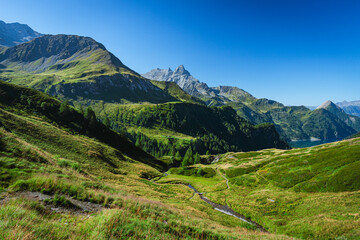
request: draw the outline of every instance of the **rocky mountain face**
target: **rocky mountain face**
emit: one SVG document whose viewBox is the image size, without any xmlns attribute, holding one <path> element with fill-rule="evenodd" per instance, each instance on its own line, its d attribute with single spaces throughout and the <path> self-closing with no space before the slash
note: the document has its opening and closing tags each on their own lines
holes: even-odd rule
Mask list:
<svg viewBox="0 0 360 240">
<path fill-rule="evenodd" d="M 151 80 L 174 82 L 181 87 L 184 91 L 193 96 L 201 98 L 206 97 L 210 98 L 215 96 L 207 85 L 207 84 L 201 82 L 195 78 L 185 69 L 182 64 L 173 71 L 169 68 L 170 69 L 154 69 L 147 73 L 142 75 L 142 76 Z"/>
<path fill-rule="evenodd" d="M 174 82 L 180 86 L 184 91 L 193 96 L 201 99 L 209 105 L 216 105 L 220 106 L 228 102 L 243 100 L 245 100 L 248 98 L 255 98 L 243 90 L 236 87 L 226 86 L 210 87 L 205 83 L 200 81 L 194 77 L 187 71 L 183 65 L 179 65 L 173 72 L 170 68 L 168 69 L 154 69 L 149 72 L 141 75 L 144 77 L 152 80 L 161 81 Z"/>
<path fill-rule="evenodd" d="M 42 36 L 43 35 L 39 33 L 30 28 L 29 26 L 25 24 L 15 23 L 6 23 L 0 20 L 0 45 L 9 47 L 17 45 L 26 42 L 30 41 L 35 38 Z"/>
<path fill-rule="evenodd" d="M 127 67 L 101 44 L 90 38 L 72 35 L 45 35 L 30 42 L 4 49 L 0 53 L 0 79 L 35 88 L 46 92 L 53 95 L 58 95 L 77 100 L 80 99 L 101 100 L 111 102 L 121 102 L 125 101 L 136 102 L 145 102 L 145 101 L 157 103 L 172 101 L 175 99 L 165 92 Z"/>
<path fill-rule="evenodd" d="M 343 101 L 343 102 L 335 103 L 340 107 L 348 114 L 360 117 L 360 101 L 354 101 L 346 102 L 348 101 Z"/>
</svg>

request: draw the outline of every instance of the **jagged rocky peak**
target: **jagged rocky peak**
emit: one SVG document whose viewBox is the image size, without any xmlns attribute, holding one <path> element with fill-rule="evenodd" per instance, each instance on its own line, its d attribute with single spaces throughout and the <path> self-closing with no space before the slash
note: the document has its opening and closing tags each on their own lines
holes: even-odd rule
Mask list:
<svg viewBox="0 0 360 240">
<path fill-rule="evenodd" d="M 26 24 L 14 23 L 4 23 L 6 22 L 0 20 L 0 45 L 9 47 L 17 45 L 26 42 L 30 41 L 35 38 L 42 36 L 43 34 L 39 33 L 35 31 L 27 25 Z"/>
<path fill-rule="evenodd" d="M 187 71 L 183 65 L 178 66 L 175 70 L 174 73 L 175 74 L 177 74 L 190 76 L 191 74 Z"/>
</svg>

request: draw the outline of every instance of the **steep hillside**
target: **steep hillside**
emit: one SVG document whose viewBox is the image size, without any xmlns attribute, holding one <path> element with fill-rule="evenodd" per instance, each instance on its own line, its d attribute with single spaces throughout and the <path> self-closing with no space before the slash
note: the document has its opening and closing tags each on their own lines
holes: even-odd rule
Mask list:
<svg viewBox="0 0 360 240">
<path fill-rule="evenodd" d="M 105 49 L 103 45 L 90 38 L 71 35 L 46 35 L 23 44 L 5 49 L 0 52 L 0 63 L 2 67 L 0 74 L 0 79 L 10 82 L 30 87 L 44 91 L 52 95 L 58 95 L 76 100 L 77 99 L 86 99 L 101 100 L 111 102 L 150 102 L 157 103 L 171 101 L 175 99 L 127 67 L 117 58 Z"/>
<path fill-rule="evenodd" d="M 168 176 L 161 179 L 159 183 L 181 182 L 185 184 L 190 184 L 203 194 L 196 197 L 208 199 L 220 205 L 227 206 L 249 219 L 256 222 L 269 230 L 302 239 L 359 239 L 360 234 L 358 230 L 360 226 L 360 221 L 357 217 L 360 193 L 360 185 L 358 180 L 360 176 L 359 168 L 360 160 L 360 138 L 354 139 L 307 148 L 290 150 L 267 150 L 244 153 L 229 153 L 215 157 L 203 156 L 203 163 L 206 159 L 215 160 L 213 164 L 207 165 L 199 164 L 191 166 L 185 169 L 177 168 L 170 169 Z M 202 171 L 208 174 L 201 175 Z"/>
<path fill-rule="evenodd" d="M 334 115 L 342 121 L 347 125 L 357 131 L 360 131 L 360 118 L 356 116 L 353 116 L 349 115 L 342 109 L 331 101 L 327 101 L 325 102 L 316 109 L 325 109 Z"/>
<path fill-rule="evenodd" d="M 0 81 L 0 104 L 5 109 L 9 108 L 13 112 L 21 112 L 26 111 L 30 113 L 35 112 L 40 115 L 45 117 L 50 121 L 72 130 L 74 133 L 85 134 L 90 137 L 93 137 L 117 149 L 131 157 L 160 169 L 161 170 L 165 167 L 162 162 L 159 161 L 150 155 L 136 147 L 125 137 L 111 130 L 97 121 L 94 113 L 90 110 L 84 118 L 83 113 L 82 113 L 72 108 L 65 103 L 61 104 L 58 100 L 38 91 L 31 89 L 10 84 Z M 3 126 L 10 128 L 11 125 L 4 124 L 9 121 L 5 116 L 11 117 L 7 114 L 3 113 L 4 118 L 1 121 Z M 26 134 L 34 134 L 33 137 L 36 138 L 37 131 L 30 131 Z M 13 120 L 13 124 L 18 124 L 14 118 Z"/>
<path fill-rule="evenodd" d="M 339 118 L 330 112 L 324 109 L 320 108 L 313 111 L 309 115 L 304 122 L 303 128 L 306 133 L 311 137 L 319 139 L 342 139 L 355 133 L 357 131 L 350 127 L 346 124 Z"/>
<path fill-rule="evenodd" d="M 17 45 L 22 43 L 27 42 L 35 38 L 42 36 L 43 35 L 39 33 L 30 28 L 29 26 L 25 24 L 15 23 L 6 23 L 0 20 L 0 46 L 7 46 L 9 47 Z"/>
<path fill-rule="evenodd" d="M 214 153 L 223 153 L 229 151 L 243 151 L 256 150 L 266 148 L 288 148 L 287 144 L 281 140 L 273 125 L 267 124 L 255 126 L 238 116 L 232 108 L 228 107 L 219 108 L 215 107 L 210 108 L 199 104 L 183 103 L 165 103 L 167 104 L 148 105 L 123 105 L 109 104 L 105 105 L 97 104 L 93 105 L 95 111 L 99 112 L 99 117 L 103 119 L 109 118 L 113 129 L 124 132 L 128 132 L 131 138 L 146 150 L 154 154 L 167 155 L 172 155 L 178 151 L 183 155 L 190 146 L 194 152 L 204 153 L 207 151 Z"/>
<path fill-rule="evenodd" d="M 170 184 L 166 185 L 158 185 L 147 179 L 162 175 L 156 168 L 161 169 L 156 160 L 131 144 L 125 139 L 91 118 L 89 122 L 87 118 L 89 111 L 83 116 L 70 107 L 47 95 L 34 90 L 1 83 L 0 90 L 0 216 L 2 220 L 0 227 L 1 237 L 5 239 L 160 239 L 240 239 L 264 239 L 276 236 L 251 230 L 251 226 L 241 222 L 237 219 L 218 212 L 200 201 L 187 202 L 192 193 L 186 186 Z M 103 139 L 98 137 L 97 132 L 101 133 Z"/>
<path fill-rule="evenodd" d="M 204 102 L 197 98 L 192 96 L 193 95 L 188 94 L 183 90 L 175 83 L 174 82 L 158 81 L 152 80 L 151 83 L 158 87 L 174 98 L 183 102 L 188 102 L 192 103 L 205 104 Z"/>
</svg>

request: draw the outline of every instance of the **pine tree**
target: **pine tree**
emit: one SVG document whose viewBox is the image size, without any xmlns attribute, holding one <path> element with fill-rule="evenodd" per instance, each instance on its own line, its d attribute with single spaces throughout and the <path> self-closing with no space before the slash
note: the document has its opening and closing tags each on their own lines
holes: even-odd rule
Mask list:
<svg viewBox="0 0 360 240">
<path fill-rule="evenodd" d="M 188 158 L 185 158 L 185 156 L 181 164 L 181 167 L 185 167 L 189 165 L 190 165 L 189 162 Z"/>
<path fill-rule="evenodd" d="M 172 165 L 174 162 L 174 156 L 171 156 L 170 158 L 169 165 Z"/>
<path fill-rule="evenodd" d="M 197 172 L 197 176 L 202 176 L 204 172 L 202 168 L 200 167 Z"/>
<path fill-rule="evenodd" d="M 70 101 L 66 100 L 62 102 L 59 109 L 60 114 L 64 116 L 68 115 L 70 112 L 69 102 Z"/>
<path fill-rule="evenodd" d="M 96 118 L 96 116 L 94 112 L 90 106 L 88 107 L 87 107 L 85 111 L 84 116 L 86 119 L 91 120 L 93 118 L 97 119 Z"/>
<path fill-rule="evenodd" d="M 89 122 L 89 127 L 94 129 L 96 128 L 98 123 L 97 122 L 96 116 L 95 113 L 90 106 L 86 108 L 84 115 L 85 119 L 87 119 Z"/>
<path fill-rule="evenodd" d="M 109 128 L 110 126 L 110 121 L 107 116 L 104 121 L 104 125 Z"/>
<path fill-rule="evenodd" d="M 80 114 L 84 115 L 84 110 L 82 105 L 81 104 L 78 110 L 78 111 Z"/>
<path fill-rule="evenodd" d="M 135 146 L 140 147 L 141 147 L 141 144 L 139 136 L 138 136 L 136 140 Z"/>
<path fill-rule="evenodd" d="M 174 156 L 175 154 L 175 152 L 176 150 L 174 145 L 172 145 L 169 152 L 169 156 Z"/>
<path fill-rule="evenodd" d="M 193 154 L 191 148 L 192 147 L 189 147 L 185 154 L 184 159 L 188 164 L 189 165 L 193 164 L 194 163 Z"/>
<path fill-rule="evenodd" d="M 194 164 L 198 164 L 202 161 L 201 160 L 199 153 L 196 153 L 194 157 Z"/>
<path fill-rule="evenodd" d="M 178 160 L 182 159 L 181 158 L 181 156 L 178 150 L 175 155 L 175 159 Z"/>
<path fill-rule="evenodd" d="M 48 109 L 48 104 L 46 102 L 42 102 L 40 106 L 43 111 L 44 109 L 44 111 Z"/>
</svg>

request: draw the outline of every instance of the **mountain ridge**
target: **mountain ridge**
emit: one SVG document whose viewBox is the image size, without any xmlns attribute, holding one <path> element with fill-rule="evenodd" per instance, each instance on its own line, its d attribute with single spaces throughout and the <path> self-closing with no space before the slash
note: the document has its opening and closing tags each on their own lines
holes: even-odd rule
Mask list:
<svg viewBox="0 0 360 240">
<path fill-rule="evenodd" d="M 339 106 L 348 114 L 360 117 L 360 100 L 356 101 L 345 101 L 337 103 L 335 103 Z"/>
<path fill-rule="evenodd" d="M 275 124 L 277 129 L 286 140 L 302 140 L 314 138 L 319 138 L 326 141 L 331 136 L 338 136 L 342 138 L 355 133 L 360 130 L 360 119 L 354 116 L 350 116 L 332 102 L 327 101 L 316 109 L 325 109 L 332 114 L 327 114 L 321 111 L 314 112 L 306 107 L 298 106 L 285 106 L 278 102 L 264 98 L 258 99 L 254 97 L 249 93 L 237 87 L 226 86 L 210 87 L 191 76 L 186 69 L 186 75 L 177 74 L 175 77 L 171 69 L 166 70 L 157 68 L 143 75 L 144 77 L 160 81 L 170 81 L 180 83 L 180 87 L 186 92 L 203 100 L 209 106 L 222 106 L 227 105 L 232 107 L 237 111 L 238 115 L 246 119 L 254 124 L 258 124 L 267 122 Z M 201 82 L 205 86 L 202 90 L 205 94 L 199 95 L 197 88 Z M 178 68 L 185 70 L 182 64 Z M 319 120 L 318 125 L 313 119 Z M 338 122 L 343 120 L 344 124 Z M 327 130 L 332 131 L 331 135 Z M 325 125 L 320 126 L 320 122 Z M 309 126 L 312 126 L 312 130 Z"/>
<path fill-rule="evenodd" d="M 28 42 L 12 47 L 3 49 L 0 53 L 0 63 L 2 67 L 0 70 L 0 78 L 6 81 L 27 86 L 44 91 L 52 95 L 58 95 L 74 99 L 102 99 L 111 102 L 134 101 L 132 102 L 147 101 L 157 103 L 170 101 L 174 101 L 175 99 L 126 66 L 100 43 L 91 38 L 74 35 L 68 35 L 61 34 L 57 35 L 45 35 Z"/>
<path fill-rule="evenodd" d="M 184 65 L 179 65 L 173 72 L 171 68 L 165 69 L 161 69 L 157 68 L 150 71 L 148 73 L 142 74 L 142 76 L 151 80 L 162 81 L 168 81 L 177 83 L 184 91 L 193 96 L 199 98 L 208 103 L 208 105 L 217 105 L 238 100 L 238 98 L 245 99 L 250 98 L 254 98 L 252 95 L 242 89 L 236 87 L 228 86 L 224 86 L 210 87 L 205 83 L 200 81 L 191 75 L 189 71 L 185 69 Z"/>
<path fill-rule="evenodd" d="M 42 36 L 43 34 L 37 32 L 32 29 L 27 25 L 26 24 L 14 23 L 4 23 L 6 22 L 0 20 L 0 46 L 2 46 L 11 47 L 22 43 L 27 42 L 35 38 Z"/>
</svg>

